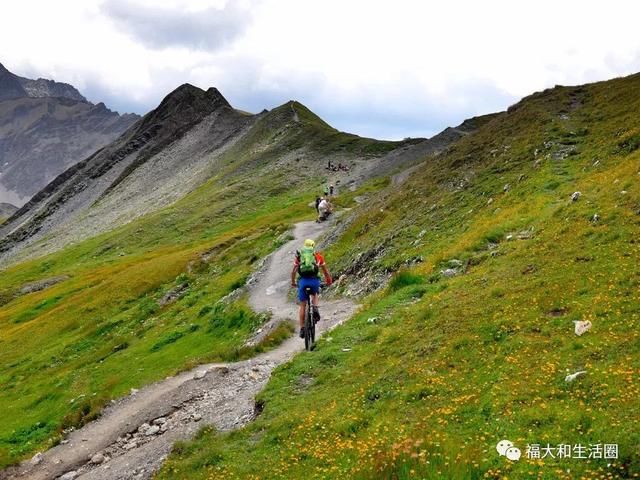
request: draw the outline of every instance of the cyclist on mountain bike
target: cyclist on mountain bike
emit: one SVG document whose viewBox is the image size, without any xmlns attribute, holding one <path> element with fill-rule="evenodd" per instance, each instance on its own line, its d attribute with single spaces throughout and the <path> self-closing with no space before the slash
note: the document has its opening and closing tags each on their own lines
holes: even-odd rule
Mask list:
<svg viewBox="0 0 640 480">
<path fill-rule="evenodd" d="M 321 320 L 318 307 L 318 296 L 321 281 L 320 270 L 324 276 L 325 282 L 327 286 L 332 285 L 332 280 L 324 259 L 320 253 L 315 251 L 315 242 L 310 239 L 306 239 L 302 250 L 296 252 L 294 262 L 294 266 L 291 275 L 291 286 L 298 289 L 299 313 L 300 337 L 304 339 L 304 321 L 306 306 L 306 301 L 305 288 L 309 287 L 311 290 L 311 296 L 313 315 L 313 319 L 316 323 Z"/>
</svg>

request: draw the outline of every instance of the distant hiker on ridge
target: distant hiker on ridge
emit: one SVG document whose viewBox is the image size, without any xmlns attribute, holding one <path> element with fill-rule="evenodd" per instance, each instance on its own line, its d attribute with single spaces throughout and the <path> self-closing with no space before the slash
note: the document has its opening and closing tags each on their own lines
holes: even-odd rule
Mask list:
<svg viewBox="0 0 640 480">
<path fill-rule="evenodd" d="M 318 206 L 318 216 L 317 223 L 321 222 L 327 219 L 332 212 L 332 208 L 331 204 L 326 197 L 323 197 L 320 202 Z"/>
</svg>

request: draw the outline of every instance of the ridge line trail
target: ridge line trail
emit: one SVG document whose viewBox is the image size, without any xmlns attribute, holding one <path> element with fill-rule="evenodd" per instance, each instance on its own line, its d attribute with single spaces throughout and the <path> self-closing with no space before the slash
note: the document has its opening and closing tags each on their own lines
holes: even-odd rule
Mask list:
<svg viewBox="0 0 640 480">
<path fill-rule="evenodd" d="M 0 479 L 20 479 L 43 480 L 54 479 L 66 473 L 77 472 L 77 477 L 70 473 L 68 477 L 86 480 L 103 480 L 148 479 L 159 468 L 176 441 L 192 438 L 204 425 L 211 425 L 222 431 L 240 428 L 256 418 L 254 396 L 263 389 L 275 367 L 290 360 L 294 355 L 304 349 L 303 341 L 297 337 L 297 327 L 295 334 L 274 349 L 244 361 L 203 365 L 144 387 L 106 407 L 98 419 L 73 432 L 59 445 L 43 453 L 40 461 L 36 464 L 28 460 L 17 466 L 0 471 Z M 306 238 L 317 238 L 331 223 L 300 222 L 294 226 L 294 238 L 271 254 L 258 274 L 258 278 L 249 288 L 249 304 L 257 311 L 271 310 L 273 322 L 297 318 L 297 306 L 287 298 L 294 252 Z M 356 304 L 347 299 L 325 300 L 320 301 L 322 320 L 318 325 L 319 333 L 329 330 L 348 318 L 355 312 Z M 108 461 L 98 464 L 91 463 L 89 459 L 98 453 L 108 457 Z M 161 418 L 156 425 L 162 429 L 155 433 L 143 426 Z"/>
</svg>

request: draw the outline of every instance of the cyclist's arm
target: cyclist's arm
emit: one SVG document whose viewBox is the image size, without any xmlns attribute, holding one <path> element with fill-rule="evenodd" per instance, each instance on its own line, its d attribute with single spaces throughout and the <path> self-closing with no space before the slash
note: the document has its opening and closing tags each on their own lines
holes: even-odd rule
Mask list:
<svg viewBox="0 0 640 480">
<path fill-rule="evenodd" d="M 322 264 L 321 266 L 325 280 L 326 285 L 329 286 L 332 284 L 332 279 L 330 273 L 327 268 L 326 264 Z"/>
<path fill-rule="evenodd" d="M 296 285 L 297 267 L 295 264 L 291 273 L 291 286 L 295 287 Z"/>
</svg>

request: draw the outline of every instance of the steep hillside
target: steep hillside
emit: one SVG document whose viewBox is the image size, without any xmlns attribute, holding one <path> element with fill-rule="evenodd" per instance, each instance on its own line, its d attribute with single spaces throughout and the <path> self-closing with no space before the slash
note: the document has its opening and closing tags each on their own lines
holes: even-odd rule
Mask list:
<svg viewBox="0 0 640 480">
<path fill-rule="evenodd" d="M 240 290 L 261 259 L 289 239 L 287 232 L 294 222 L 313 218 L 314 212 L 308 205 L 327 180 L 337 184 L 339 191 L 371 187 L 371 173 L 365 173 L 372 163 L 391 173 L 410 165 L 418 159 L 413 149 L 424 148 L 426 140 L 382 142 L 336 131 L 296 101 L 254 116 L 233 110 L 216 89 L 204 91 L 184 84 L 113 143 L 58 177 L 2 227 L 4 263 L 0 284 L 0 407 L 11 413 L 0 427 L 0 466 L 5 466 L 59 441 L 68 430 L 95 418 L 108 401 L 174 372 L 205 361 L 238 359 L 274 345 L 291 333 L 284 325 L 257 347 L 243 347 L 245 340 L 267 319 L 250 311 Z M 332 172 L 325 169 L 328 160 L 348 164 L 349 172 Z M 447 145 L 438 138 L 436 152 Z"/>
<path fill-rule="evenodd" d="M 206 92 L 186 84 L 165 98 L 159 107 L 145 116 L 115 142 L 67 170 L 41 191 L 8 222 L 0 232 L 8 237 L 0 243 L 0 251 L 7 251 L 26 242 L 34 242 L 46 234 L 58 232 L 64 239 L 53 248 L 63 246 L 68 238 L 78 241 L 89 235 L 95 235 L 144 213 L 171 203 L 207 178 L 206 172 L 201 172 L 202 164 L 201 157 L 219 149 L 250 122 L 251 118 L 234 111 L 214 88 Z M 208 121 L 195 132 L 188 132 L 207 117 Z"/>
<path fill-rule="evenodd" d="M 353 209 L 332 237 L 334 244 L 324 255 L 341 277 L 338 288 L 343 294 L 361 296 L 372 290 L 361 313 L 322 342 L 315 353 L 300 356 L 277 371 L 258 401 L 261 415 L 242 431 L 222 434 L 207 430 L 194 442 L 179 445 L 157 478 L 291 479 L 304 478 L 408 479 L 419 478 L 634 478 L 640 475 L 639 330 L 640 232 L 640 74 L 581 87 L 557 87 L 526 98 L 416 168 L 400 183 L 378 181 L 340 201 Z M 496 453 L 497 442 L 507 438 L 523 452 L 520 461 L 510 461 Z M 528 445 L 535 447 L 552 449 L 544 458 L 527 458 Z M 573 321 L 591 321 L 592 329 L 578 337 Z M 604 443 L 618 446 L 617 458 L 604 458 Z M 570 445 L 569 458 L 557 458 L 562 445 Z"/>
<path fill-rule="evenodd" d="M 97 149 L 111 142 L 140 117 L 136 115 L 120 115 L 107 109 L 103 103 L 95 105 L 89 102 L 71 85 L 44 79 L 32 80 L 15 75 L 0 64 L 0 201 L 8 201 L 21 206 L 34 194 L 67 168 L 91 154 Z"/>
</svg>

